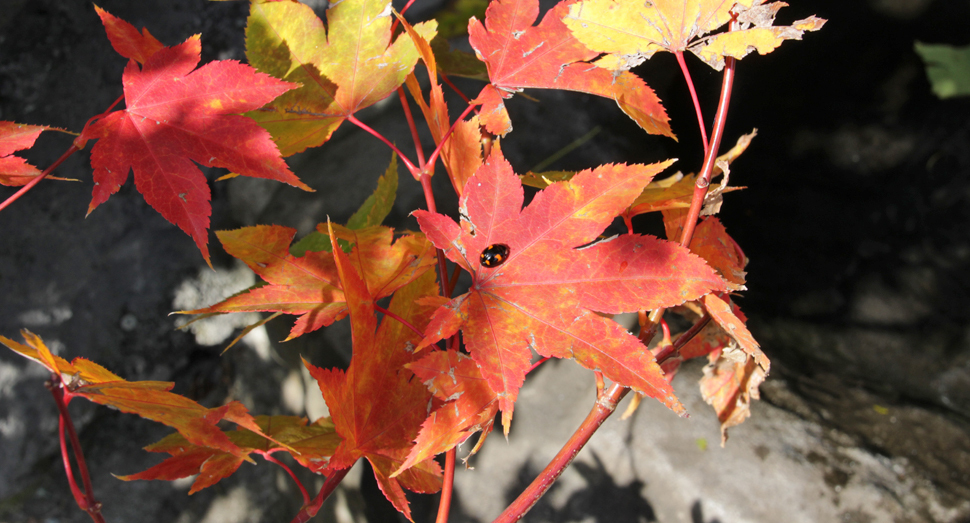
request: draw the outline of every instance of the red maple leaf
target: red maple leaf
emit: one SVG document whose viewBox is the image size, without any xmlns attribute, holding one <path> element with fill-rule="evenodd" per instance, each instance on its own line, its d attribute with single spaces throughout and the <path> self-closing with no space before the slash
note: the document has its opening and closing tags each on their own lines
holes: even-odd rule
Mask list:
<svg viewBox="0 0 970 523">
<path fill-rule="evenodd" d="M 511 123 L 502 100 L 525 88 L 563 89 L 587 93 L 614 99 L 623 111 L 649 133 L 674 137 L 665 111 L 653 90 L 638 77 L 628 71 L 614 72 L 588 62 L 601 54 L 590 50 L 574 37 L 561 20 L 569 11 L 570 1 L 563 1 L 547 12 L 538 26 L 532 26 L 539 13 L 539 0 L 495 0 L 488 5 L 484 27 L 475 17 L 468 22 L 469 41 L 481 60 L 487 64 L 490 82 L 476 100 L 483 103 L 480 116 L 489 132 L 502 136 L 511 130 Z"/>
<path fill-rule="evenodd" d="M 143 64 L 154 54 L 164 48 L 163 44 L 152 35 L 147 28 L 143 28 L 141 33 L 133 26 L 126 21 L 112 15 L 95 4 L 95 9 L 105 27 L 108 38 L 116 52 L 124 57 Z"/>
<path fill-rule="evenodd" d="M 410 511 L 402 487 L 418 492 L 427 493 L 437 491 L 441 485 L 441 469 L 430 457 L 395 477 L 389 477 L 403 463 L 427 415 L 431 394 L 421 381 L 416 379 L 404 366 L 414 360 L 413 347 L 421 338 L 394 318 L 387 315 L 379 327 L 374 311 L 374 299 L 348 257 L 341 249 L 334 249 L 334 259 L 349 309 L 354 353 L 348 370 L 322 369 L 304 361 L 305 365 L 318 383 L 330 412 L 337 432 L 343 440 L 337 448 L 329 464 L 330 469 L 342 469 L 352 466 L 360 457 L 366 457 L 372 466 L 380 488 L 397 509 L 410 519 Z M 414 325 L 425 327 L 435 308 L 424 304 L 423 297 L 437 296 L 438 290 L 434 273 L 428 270 L 424 275 L 395 293 L 388 308 L 394 315 Z"/>
<path fill-rule="evenodd" d="M 648 182 L 671 162 L 648 165 L 607 165 L 581 172 L 567 182 L 557 183 L 538 193 L 528 207 L 522 209 L 524 195 L 521 183 L 496 147 L 489 159 L 468 182 L 460 200 L 461 225 L 446 216 L 422 211 L 414 213 L 429 239 L 451 259 L 472 274 L 472 289 L 437 310 L 421 346 L 451 336 L 461 327 L 469 351 L 499 399 L 506 433 L 512 416 L 513 405 L 530 364 L 531 349 L 544 356 L 570 357 L 589 369 L 602 371 L 608 378 L 662 401 L 677 412 L 684 411 L 663 374 L 646 348 L 620 325 L 596 313 L 619 313 L 673 306 L 726 287 L 725 282 L 702 260 L 677 244 L 648 236 L 628 234 L 593 243 L 606 226 L 630 204 Z M 480 263 L 485 249 L 499 244 L 509 248 L 504 264 Z"/>
<path fill-rule="evenodd" d="M 30 148 L 42 132 L 51 128 L 44 126 L 40 126 L 21 124 L 5 121 L 0 121 L 0 184 L 10 186 L 23 186 L 42 172 L 34 166 L 27 163 L 26 159 L 12 154 L 16 151 Z"/>
<path fill-rule="evenodd" d="M 212 167 L 223 167 L 242 175 L 276 180 L 310 191 L 288 168 L 268 133 L 252 120 L 239 114 L 259 108 L 283 93 L 298 86 L 257 72 L 249 66 L 231 60 L 212 62 L 194 71 L 200 59 L 200 40 L 197 34 L 178 46 L 162 48 L 150 56 L 141 68 L 131 59 L 123 74 L 126 109 L 112 112 L 82 132 L 81 140 L 101 138 L 92 151 L 95 187 L 88 214 L 121 188 L 127 179 L 129 170 L 133 170 L 136 186 L 153 208 L 192 237 L 208 263 L 207 235 L 211 210 L 209 189 L 205 177 L 193 162 Z"/>
</svg>

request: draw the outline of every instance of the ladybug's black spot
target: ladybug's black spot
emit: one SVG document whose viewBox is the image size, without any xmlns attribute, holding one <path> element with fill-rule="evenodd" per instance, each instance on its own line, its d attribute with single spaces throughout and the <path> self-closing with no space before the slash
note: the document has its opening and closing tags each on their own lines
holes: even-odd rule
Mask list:
<svg viewBox="0 0 970 523">
<path fill-rule="evenodd" d="M 510 253 L 510 249 L 508 245 L 502 244 L 492 244 L 483 250 L 480 256 L 480 265 L 486 268 L 494 268 L 504 263 L 507 259 Z"/>
</svg>

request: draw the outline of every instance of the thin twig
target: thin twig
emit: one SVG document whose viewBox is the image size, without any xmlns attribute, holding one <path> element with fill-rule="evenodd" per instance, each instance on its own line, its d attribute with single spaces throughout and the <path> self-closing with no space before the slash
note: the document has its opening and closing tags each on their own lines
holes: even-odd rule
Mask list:
<svg viewBox="0 0 970 523">
<path fill-rule="evenodd" d="M 691 204 L 680 240 L 681 245 L 688 247 L 692 238 L 693 233 L 709 187 L 717 156 L 717 152 L 723 137 L 733 84 L 735 74 L 736 60 L 731 57 L 725 57 L 725 64 L 722 82 L 722 88 L 714 124 L 714 129 L 710 144 L 710 148 L 705 156 L 705 161 L 695 183 L 695 188 Z"/>
<path fill-rule="evenodd" d="M 614 412 L 617 404 L 631 390 L 618 384 L 613 384 L 598 398 L 592 410 L 576 431 L 559 452 L 540 474 L 493 523 L 511 523 L 519 520 L 532 508 L 558 478 L 604 421 Z"/>
<path fill-rule="evenodd" d="M 718 107 L 715 117 L 714 129 L 711 140 L 710 147 L 706 152 L 703 167 L 697 177 L 691 203 L 679 241 L 682 246 L 689 248 L 699 215 L 704 203 L 707 193 L 717 156 L 717 152 L 723 136 L 735 74 L 736 60 L 731 57 L 725 57 L 725 64 Z M 641 330 L 639 338 L 646 343 L 656 334 L 658 324 L 664 313 L 664 308 L 652 310 L 645 326 Z"/>
</svg>

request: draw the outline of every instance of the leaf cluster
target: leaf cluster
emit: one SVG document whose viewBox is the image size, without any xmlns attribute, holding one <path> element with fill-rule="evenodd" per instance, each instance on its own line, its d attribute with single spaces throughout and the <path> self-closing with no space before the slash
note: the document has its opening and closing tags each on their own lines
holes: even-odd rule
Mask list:
<svg viewBox="0 0 970 523">
<path fill-rule="evenodd" d="M 98 115 L 77 135 L 75 151 L 92 142 L 93 191 L 88 214 L 117 192 L 132 172 L 137 189 L 152 207 L 191 237 L 207 263 L 211 193 L 198 165 L 226 168 L 231 175 L 271 179 L 312 192 L 289 168 L 283 158 L 326 143 L 345 121 L 382 139 L 395 154 L 376 189 L 347 224 L 320 223 L 316 231 L 296 241 L 296 230 L 282 225 L 260 225 L 215 233 L 223 249 L 260 276 L 261 284 L 207 307 L 178 313 L 204 315 L 257 311 L 274 314 L 244 332 L 284 314 L 296 317 L 288 341 L 345 319 L 351 325 L 353 358 L 346 371 L 302 363 L 319 386 L 331 416 L 314 420 L 292 416 L 252 416 L 240 402 L 209 408 L 170 392 L 170 382 L 129 382 L 82 357 L 69 362 L 52 354 L 37 335 L 24 331 L 25 345 L 0 336 L 7 347 L 45 366 L 60 382 L 66 401 L 79 397 L 172 426 L 177 432 L 145 448 L 170 456 L 151 469 L 119 478 L 171 480 L 198 474 L 190 493 L 215 484 L 258 455 L 278 463 L 272 454 L 285 453 L 306 469 L 334 478 L 361 459 L 369 460 L 382 491 L 400 512 L 411 518 L 405 491 L 435 493 L 447 482 L 436 456 L 450 452 L 480 430 L 479 449 L 500 411 L 504 434 L 511 430 L 516 398 L 530 370 L 549 357 L 572 359 L 596 375 L 685 414 L 670 382 L 681 362 L 702 356 L 710 360 L 700 387 L 721 421 L 722 432 L 744 420 L 770 367 L 731 296 L 744 289 L 746 257 L 715 215 L 728 192 L 729 164 L 744 151 L 754 134 L 742 137 L 734 148 L 717 158 L 722 117 L 702 173 L 667 173 L 674 160 L 645 164 L 608 164 L 573 172 L 518 174 L 502 153 L 501 138 L 514 129 L 505 100 L 526 89 L 565 89 L 610 99 L 647 133 L 676 139 L 659 97 L 632 69 L 658 52 L 691 52 L 717 71 L 756 51 L 761 55 L 825 23 L 814 16 L 785 27 L 773 25 L 782 2 L 563 0 L 540 16 L 539 0 L 496 0 L 460 2 L 441 16 L 448 38 L 465 26 L 472 53 L 452 49 L 435 20 L 410 25 L 386 0 L 346 0 L 331 3 L 324 20 L 299 1 L 252 0 L 246 30 L 247 64 L 225 59 L 200 66 L 200 35 L 170 47 L 96 6 L 111 45 L 129 61 L 121 75 L 124 108 Z M 407 94 L 418 108 L 436 145 L 430 156 L 416 143 L 414 161 L 355 115 L 397 91 L 414 136 L 417 131 Z M 0 184 L 29 187 L 48 176 L 12 153 L 28 148 L 46 127 L 0 122 Z M 398 159 L 425 191 L 427 209 L 413 211 L 422 231 L 397 231 L 384 225 L 398 187 Z M 459 198 L 459 217 L 437 213 L 430 182 L 439 160 Z M 443 93 L 451 75 L 485 82 L 456 118 Z M 668 239 L 635 233 L 631 217 L 661 211 Z M 665 310 L 683 316 L 695 327 L 651 340 Z M 611 319 L 622 312 L 640 314 L 639 337 Z M 603 232 L 619 217 L 629 232 L 605 239 Z M 462 271 L 471 277 L 469 291 L 455 296 L 456 279 Z M 304 491 L 307 518 L 320 508 Z M 528 206 L 524 185 L 538 189 Z M 709 182 L 723 174 L 719 187 L 708 191 Z M 422 62 L 426 81 L 415 71 Z"/>
</svg>

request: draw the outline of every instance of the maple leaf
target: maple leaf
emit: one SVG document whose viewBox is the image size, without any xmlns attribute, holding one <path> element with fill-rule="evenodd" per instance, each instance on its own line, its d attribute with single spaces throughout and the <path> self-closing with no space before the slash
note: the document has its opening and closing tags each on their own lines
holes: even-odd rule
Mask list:
<svg viewBox="0 0 970 523">
<path fill-rule="evenodd" d="M 172 456 L 140 473 L 116 477 L 124 481 L 141 480 L 174 480 L 197 475 L 189 491 L 190 495 L 212 485 L 234 473 L 249 454 L 255 453 L 267 456 L 279 451 L 289 452 L 295 460 L 308 469 L 318 472 L 324 468 L 340 441 L 329 418 L 322 418 L 308 425 L 306 418 L 291 416 L 257 416 L 254 421 L 261 430 L 262 434 L 241 428 L 227 433 L 228 439 L 243 451 L 241 455 L 232 454 L 218 449 L 195 445 L 176 432 L 143 449 L 150 452 L 165 452 Z M 261 434 L 272 436 L 272 441 Z"/>
<path fill-rule="evenodd" d="M 331 3 L 327 9 L 327 28 L 309 6 L 296 2 L 252 2 L 246 33 L 247 56 L 250 63 L 259 70 L 288 81 L 301 83 L 303 87 L 279 98 L 262 110 L 249 114 L 271 132 L 284 157 L 324 143 L 348 116 L 385 98 L 402 84 L 417 62 L 418 52 L 410 38 L 402 37 L 391 43 L 391 6 L 389 0 L 344 0 Z M 427 40 L 433 39 L 436 23 L 432 21 L 416 25 L 415 30 Z"/>
<path fill-rule="evenodd" d="M 487 66 L 473 53 L 456 49 L 452 49 L 448 41 L 439 34 L 430 43 L 440 70 L 443 74 L 475 79 L 488 82 Z M 467 18 L 465 24 L 467 27 Z"/>
<path fill-rule="evenodd" d="M 200 40 L 197 34 L 178 46 L 162 48 L 150 56 L 141 68 L 131 60 L 123 73 L 126 109 L 113 112 L 88 127 L 81 135 L 80 140 L 99 138 L 92 151 L 95 186 L 88 214 L 120 189 L 127 179 L 129 170 L 134 170 L 135 185 L 153 208 L 192 237 L 208 264 L 209 258 L 207 246 L 211 196 L 205 177 L 192 162 L 212 167 L 224 167 L 244 176 L 276 180 L 310 191 L 289 169 L 266 131 L 250 119 L 238 114 L 255 109 L 296 86 L 257 72 L 249 66 L 231 60 L 212 62 L 194 70 L 200 59 Z"/>
<path fill-rule="evenodd" d="M 737 342 L 738 347 L 760 367 L 766 376 L 770 368 L 770 362 L 766 356 L 760 349 L 759 345 L 745 325 L 744 321 L 735 314 L 731 303 L 725 301 L 712 293 L 703 297 L 703 301 L 705 308 L 722 330 Z"/>
<path fill-rule="evenodd" d="M 744 290 L 745 276 L 744 268 L 747 263 L 747 258 L 736 242 L 730 237 L 722 223 L 715 217 L 707 216 L 696 227 L 690 243 L 690 250 L 702 258 L 713 268 L 730 284 L 730 291 Z M 677 209 L 672 212 L 667 210 L 663 212 L 668 239 L 677 240 L 681 237 L 683 222 L 687 214 L 687 209 Z M 676 218 L 670 218 L 676 214 Z"/>
<path fill-rule="evenodd" d="M 95 4 L 95 9 L 105 28 L 108 38 L 116 52 L 126 58 L 134 60 L 140 64 L 145 64 L 150 57 L 165 47 L 145 27 L 140 34 L 137 29 L 126 21 L 115 17 Z"/>
<path fill-rule="evenodd" d="M 298 257 L 290 254 L 290 245 L 296 233 L 295 229 L 276 225 L 247 227 L 230 231 L 217 231 L 217 236 L 227 253 L 243 261 L 268 284 L 236 295 L 209 307 L 178 313 L 185 314 L 203 314 L 260 311 L 300 315 L 286 340 L 292 339 L 330 324 L 347 316 L 347 303 L 339 280 L 333 252 L 307 252 Z M 434 250 L 422 234 L 405 235 L 393 242 L 393 230 L 387 227 L 376 226 L 354 231 L 337 225 L 338 237 L 354 244 L 351 254 L 352 263 L 364 277 L 370 293 L 377 299 L 385 297 L 423 274 L 434 265 Z"/>
<path fill-rule="evenodd" d="M 511 123 L 502 99 L 526 88 L 561 89 L 587 93 L 615 100 L 621 109 L 648 133 L 675 137 L 669 126 L 666 113 L 655 94 L 639 77 L 628 72 L 613 72 L 588 62 L 601 54 L 586 47 L 568 31 L 561 18 L 569 11 L 570 1 L 563 1 L 547 12 L 538 26 L 532 26 L 539 13 L 539 0 L 495 0 L 488 5 L 484 25 L 474 17 L 469 20 L 469 41 L 479 58 L 487 64 L 490 82 L 475 101 L 483 103 L 480 116 L 487 130 L 496 135 L 504 135 L 511 130 Z"/>
<path fill-rule="evenodd" d="M 318 383 L 328 406 L 337 432 L 342 439 L 329 464 L 333 470 L 351 467 L 362 456 L 370 461 L 380 488 L 396 508 L 410 519 L 410 510 L 402 487 L 418 492 L 427 493 L 440 489 L 440 467 L 429 458 L 395 477 L 389 477 L 403 462 L 426 416 L 431 394 L 404 366 L 413 360 L 413 347 L 421 337 L 390 316 L 386 316 L 379 329 L 374 310 L 374 298 L 346 254 L 340 249 L 334 249 L 334 259 L 348 304 L 354 353 L 349 367 L 346 371 L 335 369 L 321 369 L 304 360 L 304 364 Z M 388 309 L 395 315 L 414 325 L 426 326 L 435 307 L 423 304 L 422 297 L 438 295 L 434 272 L 429 272 L 395 294 Z M 330 237 L 336 242 L 332 228 Z"/>
<path fill-rule="evenodd" d="M 523 186 L 496 146 L 485 165 L 470 179 L 460 200 L 461 225 L 448 217 L 424 211 L 414 211 L 421 227 L 438 249 L 472 275 L 472 288 L 437 311 L 420 346 L 451 336 L 461 327 L 468 349 L 499 399 L 506 434 L 509 428 L 514 402 L 530 364 L 531 349 L 544 356 L 574 359 L 586 368 L 602 371 L 608 378 L 659 400 L 679 413 L 684 410 L 652 357 L 635 336 L 596 312 L 611 314 L 673 306 L 726 287 L 722 279 L 698 257 L 674 243 L 647 236 L 628 234 L 590 244 L 631 202 L 652 177 L 672 162 L 644 165 L 607 165 L 581 172 L 567 182 L 557 183 L 538 193 L 529 206 L 522 210 Z M 492 267 L 482 265 L 480 255 L 487 247 L 500 244 L 509 249 L 503 263 Z"/>
<path fill-rule="evenodd" d="M 700 45 L 693 45 L 690 50 L 707 64 L 717 70 L 723 70 L 725 56 L 741 59 L 755 50 L 761 55 L 768 54 L 781 45 L 784 40 L 800 40 L 805 31 L 817 31 L 823 27 L 826 20 L 813 16 L 795 22 L 790 26 L 774 26 L 775 17 L 779 9 L 789 4 L 782 2 L 775 2 L 767 4 L 756 5 L 749 9 L 740 9 L 738 19 L 740 26 L 738 30 L 711 36 Z"/>
<path fill-rule="evenodd" d="M 451 127 L 450 119 L 442 88 L 437 82 L 437 60 L 430 44 L 401 17 L 401 23 L 416 45 L 427 68 L 431 82 L 429 100 L 425 101 L 418 80 L 412 72 L 406 79 L 406 85 L 424 115 L 436 145 L 440 145 Z M 459 197 L 467 179 L 483 164 L 482 137 L 478 117 L 474 116 L 470 120 L 457 122 L 453 131 L 442 146 L 440 156 L 455 190 Z"/>
<path fill-rule="evenodd" d="M 629 2 L 618 0 L 584 0 L 572 5 L 563 21 L 577 38 L 591 49 L 610 55 L 597 62 L 600 66 L 615 70 L 627 70 L 638 65 L 659 51 L 682 52 L 688 49 L 717 70 L 724 68 L 723 55 L 740 59 L 755 49 L 765 55 L 779 46 L 786 39 L 800 39 L 804 31 L 820 30 L 826 21 L 813 16 L 796 22 L 791 27 L 773 27 L 775 12 L 786 4 L 782 2 L 764 4 L 764 0 L 657 0 L 649 2 Z M 741 29 L 704 38 L 708 34 L 731 21 L 733 12 L 737 17 Z"/>
<path fill-rule="evenodd" d="M 708 357 L 710 362 L 704 369 L 704 375 L 700 383 L 702 397 L 716 410 L 721 426 L 721 445 L 724 446 L 728 437 L 727 428 L 738 425 L 750 416 L 750 401 L 759 398 L 759 387 L 766 377 L 766 371 L 756 361 L 734 345 L 730 345 L 722 349 L 715 350 Z"/>
<path fill-rule="evenodd" d="M 650 212 L 689 208 L 693 194 L 696 180 L 696 174 L 685 174 L 678 172 L 663 179 L 651 181 L 623 214 L 627 218 Z M 722 165 L 729 165 L 743 153 L 757 134 L 756 128 L 752 132 L 741 136 L 730 150 L 716 158 L 712 174 L 712 179 L 723 174 Z M 522 184 L 541 189 L 557 181 L 567 181 L 577 174 L 573 171 L 548 171 L 537 173 L 530 172 L 521 176 Z M 730 187 L 722 180 L 720 195 L 743 189 L 745 187 Z M 680 238 L 668 235 L 668 238 L 675 240 Z"/>
<path fill-rule="evenodd" d="M 498 408 L 498 399 L 495 393 L 484 379 L 478 366 L 473 359 L 457 351 L 432 351 L 419 360 L 406 366 L 426 384 L 435 397 L 444 403 L 430 414 L 423 424 L 413 447 L 404 462 L 394 474 L 399 474 L 414 464 L 449 450 L 462 443 L 479 430 L 484 432 L 469 455 L 473 454 L 480 448 L 493 425 Z"/>
<path fill-rule="evenodd" d="M 40 170 L 30 164 L 23 158 L 13 155 L 14 151 L 29 149 L 43 131 L 50 129 L 50 127 L 21 124 L 5 121 L 0 121 L 0 184 L 8 186 L 22 186 L 41 174 Z"/>
<path fill-rule="evenodd" d="M 79 396 L 90 401 L 161 423 L 176 429 L 186 440 L 198 446 L 221 450 L 228 454 L 248 460 L 247 454 L 233 443 L 216 425 L 220 420 L 227 420 L 260 434 L 262 430 L 240 402 L 234 401 L 220 407 L 207 408 L 185 397 L 169 392 L 174 386 L 172 382 L 150 381 L 128 382 L 88 359 L 78 357 L 70 362 L 51 353 L 40 337 L 26 330 L 21 330 L 27 346 L 0 335 L 0 342 L 16 352 L 45 366 L 48 370 L 61 376 L 68 399 Z"/>
</svg>

